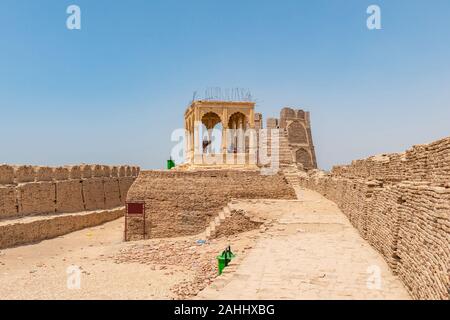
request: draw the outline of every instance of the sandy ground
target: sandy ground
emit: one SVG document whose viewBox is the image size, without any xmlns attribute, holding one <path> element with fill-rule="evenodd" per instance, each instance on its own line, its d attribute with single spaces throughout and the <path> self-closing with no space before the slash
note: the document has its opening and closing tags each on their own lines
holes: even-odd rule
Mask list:
<svg viewBox="0 0 450 320">
<path fill-rule="evenodd" d="M 216 240 L 208 244 L 198 245 L 196 237 L 187 237 L 175 239 L 153 240 L 123 243 L 123 218 L 100 226 L 83 230 L 39 243 L 0 251 L 0 299 L 175 299 L 193 295 L 210 283 L 217 274 L 215 258 L 229 243 L 237 254 L 244 254 L 245 248 L 253 241 L 258 231 L 248 232 L 247 236 Z M 77 276 L 79 272 L 80 285 L 78 289 Z"/>
<path fill-rule="evenodd" d="M 225 238 L 217 239 L 205 244 L 198 243 L 196 236 L 171 239 L 157 239 L 126 243 L 122 241 L 124 223 L 122 219 L 39 243 L 0 251 L 0 299 L 246 299 L 409 299 L 407 292 L 397 277 L 393 275 L 382 257 L 360 236 L 337 206 L 317 193 L 303 189 L 297 191 L 300 200 L 257 200 L 239 201 L 232 206 L 245 210 L 249 214 L 270 222 L 260 229 Z M 230 244 L 237 256 L 222 276 L 217 277 L 216 256 Z"/>
</svg>

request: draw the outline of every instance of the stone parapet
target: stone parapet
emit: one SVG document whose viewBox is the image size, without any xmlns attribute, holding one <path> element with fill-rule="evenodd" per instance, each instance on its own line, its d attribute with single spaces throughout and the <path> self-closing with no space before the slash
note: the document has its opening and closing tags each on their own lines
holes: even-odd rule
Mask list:
<svg viewBox="0 0 450 320">
<path fill-rule="evenodd" d="M 412 296 L 417 299 L 449 299 L 450 277 L 450 149 L 450 137 L 426 145 L 416 146 L 404 153 L 377 156 L 355 161 L 351 165 L 334 167 L 331 173 L 316 171 L 300 174 L 300 182 L 303 186 L 317 191 L 337 204 L 364 238 L 377 250 L 382 254 L 394 272 L 400 277 Z"/>
<path fill-rule="evenodd" d="M 36 215 L 44 215 L 58 213 L 65 213 L 114 208 L 125 204 L 126 195 L 131 185 L 139 173 L 139 168 L 132 166 L 121 166 L 87 165 L 57 167 L 35 166 L 20 166 L 0 165 L 0 220 Z M 119 172 L 124 172 L 123 176 L 119 177 Z"/>
</svg>

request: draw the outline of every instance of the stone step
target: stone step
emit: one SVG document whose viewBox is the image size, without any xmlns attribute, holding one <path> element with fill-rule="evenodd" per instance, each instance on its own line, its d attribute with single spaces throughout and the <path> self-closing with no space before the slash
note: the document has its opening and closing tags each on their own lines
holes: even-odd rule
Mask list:
<svg viewBox="0 0 450 320">
<path fill-rule="evenodd" d="M 223 211 L 225 215 L 225 217 L 230 217 L 231 215 L 231 211 L 229 207 L 230 206 L 225 206 L 227 207 L 224 207 Z"/>
</svg>

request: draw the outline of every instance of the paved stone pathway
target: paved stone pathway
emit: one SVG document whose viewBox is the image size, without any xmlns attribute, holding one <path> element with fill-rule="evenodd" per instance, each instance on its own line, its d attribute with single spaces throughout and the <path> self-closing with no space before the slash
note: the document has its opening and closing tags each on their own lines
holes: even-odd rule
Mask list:
<svg viewBox="0 0 450 320">
<path fill-rule="evenodd" d="M 392 274 L 388 266 L 380 255 L 362 238 L 335 204 L 315 192 L 302 189 L 299 193 L 301 201 L 278 201 L 253 204 L 254 214 L 260 214 L 266 217 L 272 215 L 276 222 L 271 228 L 261 235 L 257 243 L 243 259 L 236 259 L 214 283 L 198 294 L 197 299 L 410 299 L 406 290 L 398 278 Z M 246 210 L 252 210 L 248 206 Z"/>
</svg>

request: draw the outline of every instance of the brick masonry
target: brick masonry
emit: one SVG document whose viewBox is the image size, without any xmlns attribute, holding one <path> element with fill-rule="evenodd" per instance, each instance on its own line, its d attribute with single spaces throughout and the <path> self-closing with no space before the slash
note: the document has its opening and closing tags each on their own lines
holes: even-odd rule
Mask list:
<svg viewBox="0 0 450 320">
<path fill-rule="evenodd" d="M 425 145 L 415 146 L 404 153 L 381 155 L 355 161 L 350 165 L 334 167 L 330 173 L 316 171 L 301 174 L 300 182 L 303 186 L 317 191 L 337 204 L 365 239 L 382 254 L 392 269 L 402 280 L 413 297 L 417 299 L 449 299 L 450 281 L 450 137 Z"/>
<path fill-rule="evenodd" d="M 0 249 L 23 244 L 45 240 L 84 228 L 97 225 L 123 216 L 126 196 L 131 185 L 141 170 L 137 167 L 124 166 L 116 167 L 97 165 L 89 165 L 58 167 L 14 166 L 0 165 Z"/>
<path fill-rule="evenodd" d="M 294 190 L 287 182 L 283 175 L 264 176 L 258 171 L 230 170 L 205 170 L 201 171 L 145 171 L 141 173 L 136 181 L 129 190 L 127 201 L 146 201 L 146 216 L 147 238 L 172 237 L 197 234 L 205 230 L 212 217 L 216 215 L 227 203 L 233 199 L 296 199 Z M 142 218 L 128 218 L 127 233 L 127 239 L 132 240 L 143 239 Z"/>
<path fill-rule="evenodd" d="M 123 216 L 125 210 L 123 208 L 117 208 L 104 210 L 88 211 L 76 214 L 74 213 L 61 214 L 56 216 L 44 216 L 28 217 L 21 219 L 16 219 L 12 221 L 0 221 L 0 249 L 32 243 L 57 237 L 65 234 L 111 221 Z"/>
<path fill-rule="evenodd" d="M 269 129 L 280 129 L 280 163 L 284 162 L 289 158 L 291 163 L 302 165 L 304 169 L 308 170 L 317 168 L 317 164 L 312 134 L 311 126 L 310 113 L 303 110 L 286 107 L 281 110 L 279 119 L 273 118 L 268 118 L 265 126 Z"/>
<path fill-rule="evenodd" d="M 25 217 L 32 215 L 40 215 L 60 213 L 66 213 L 115 208 L 124 205 L 128 190 L 140 171 L 138 167 L 123 166 L 115 167 L 96 165 L 89 165 L 58 167 L 16 166 L 0 165 L 0 220 Z"/>
</svg>

